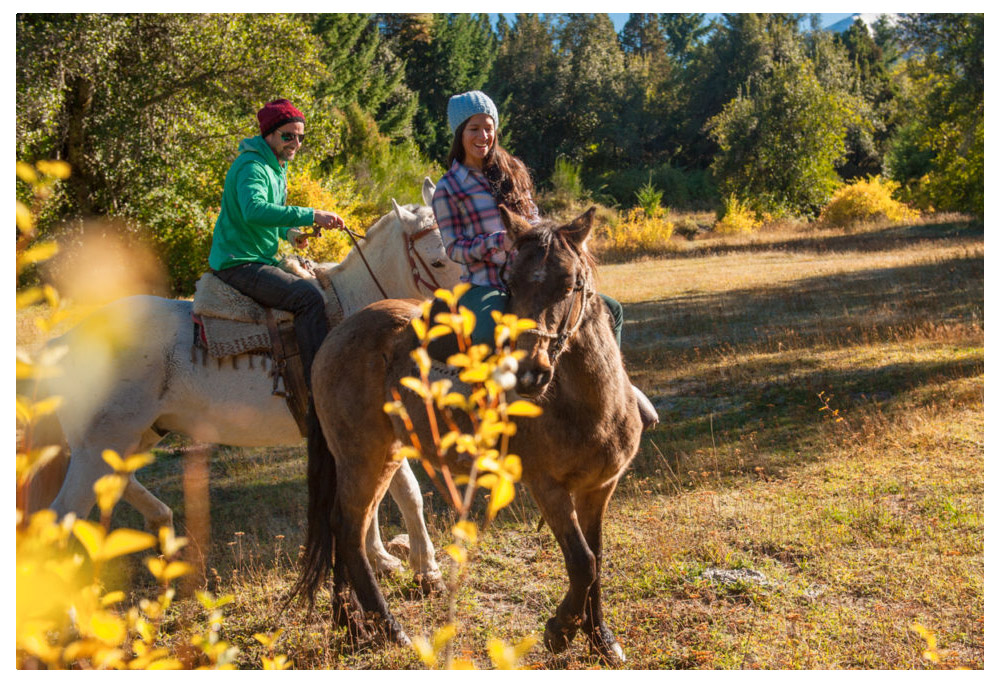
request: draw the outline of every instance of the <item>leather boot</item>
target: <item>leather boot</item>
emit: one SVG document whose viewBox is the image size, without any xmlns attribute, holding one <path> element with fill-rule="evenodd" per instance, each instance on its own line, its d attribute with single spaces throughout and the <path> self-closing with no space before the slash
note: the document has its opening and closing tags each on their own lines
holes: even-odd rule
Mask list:
<svg viewBox="0 0 1000 680">
<path fill-rule="evenodd" d="M 658 414 L 655 408 L 647 396 L 637 387 L 633 383 L 632 388 L 636 397 L 642 421 L 644 432 L 656 426 L 659 422 Z"/>
</svg>

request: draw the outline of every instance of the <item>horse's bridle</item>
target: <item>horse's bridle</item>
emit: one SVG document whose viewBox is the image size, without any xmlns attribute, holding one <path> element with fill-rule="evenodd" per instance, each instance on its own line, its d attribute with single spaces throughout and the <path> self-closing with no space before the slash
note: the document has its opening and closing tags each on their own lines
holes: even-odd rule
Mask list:
<svg viewBox="0 0 1000 680">
<path fill-rule="evenodd" d="M 422 284 L 432 294 L 441 287 L 434 276 L 432 269 L 428 266 L 424 259 L 416 249 L 415 245 L 417 241 L 437 230 L 438 226 L 434 224 L 405 237 L 407 258 L 411 269 L 411 273 L 415 285 L 418 289 Z M 424 278 L 424 273 L 430 280 Z M 424 272 L 421 273 L 421 266 Z"/>
<path fill-rule="evenodd" d="M 521 332 L 540 336 L 554 341 L 549 345 L 549 362 L 554 367 L 560 355 L 565 351 L 568 342 L 582 326 L 590 300 L 596 292 L 593 286 L 591 269 L 583 262 L 583 258 L 577 252 L 577 258 L 586 274 L 579 277 L 572 291 L 577 294 L 571 306 L 570 311 L 562 320 L 558 330 L 554 333 L 537 328 L 525 330 Z M 579 308 L 574 321 L 570 324 L 570 319 L 573 315 L 573 307 L 577 304 L 579 300 Z"/>
</svg>

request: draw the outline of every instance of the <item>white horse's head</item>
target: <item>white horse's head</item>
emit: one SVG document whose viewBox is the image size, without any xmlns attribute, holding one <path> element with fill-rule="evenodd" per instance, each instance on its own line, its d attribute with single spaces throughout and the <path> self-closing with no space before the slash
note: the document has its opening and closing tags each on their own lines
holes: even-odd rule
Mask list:
<svg viewBox="0 0 1000 680">
<path fill-rule="evenodd" d="M 401 206 L 393 199 L 393 210 L 385 215 L 367 230 L 365 237 L 340 263 L 317 264 L 318 277 L 325 276 L 334 287 L 345 310 L 350 313 L 383 297 L 398 298 L 424 298 L 432 296 L 437 288 L 452 288 L 460 282 L 461 266 L 448 257 L 430 205 L 435 185 L 426 177 L 421 191 L 425 205 L 411 204 Z"/>
<path fill-rule="evenodd" d="M 393 209 L 403 229 L 407 252 L 408 263 L 415 281 L 425 294 L 432 294 L 435 288 L 452 288 L 460 282 L 461 266 L 448 257 L 431 207 L 434 185 L 430 178 L 425 178 L 422 190 L 424 205 L 409 204 L 401 207 L 395 200 L 392 201 Z"/>
</svg>

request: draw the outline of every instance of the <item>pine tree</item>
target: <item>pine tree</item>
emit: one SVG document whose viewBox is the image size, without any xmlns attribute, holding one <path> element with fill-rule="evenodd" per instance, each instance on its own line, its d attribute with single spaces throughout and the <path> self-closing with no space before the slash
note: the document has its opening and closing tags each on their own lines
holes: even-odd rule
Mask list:
<svg viewBox="0 0 1000 680">
<path fill-rule="evenodd" d="M 359 104 L 360 109 L 374 118 L 381 133 L 395 139 L 409 137 L 417 103 L 416 95 L 405 86 L 405 66 L 392 52 L 387 41 L 378 30 L 374 15 L 360 14 L 319 14 L 311 18 L 312 32 L 320 38 L 322 45 L 320 54 L 329 74 L 318 86 L 317 97 L 331 102 L 334 106 L 343 110 L 353 103 Z"/>
</svg>

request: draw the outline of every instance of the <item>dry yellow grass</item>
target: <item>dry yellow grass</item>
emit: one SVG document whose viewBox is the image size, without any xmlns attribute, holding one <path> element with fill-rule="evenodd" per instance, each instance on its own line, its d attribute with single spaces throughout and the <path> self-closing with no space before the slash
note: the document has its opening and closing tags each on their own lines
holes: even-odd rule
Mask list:
<svg viewBox="0 0 1000 680">
<path fill-rule="evenodd" d="M 609 624 L 618 634 L 633 669 L 708 668 L 885 668 L 982 667 L 984 662 L 984 248 L 982 235 L 961 222 L 944 220 L 902 229 L 868 228 L 859 232 L 767 229 L 752 236 L 685 241 L 673 256 L 601 267 L 599 288 L 625 303 L 624 351 L 631 376 L 654 399 L 664 424 L 644 438 L 640 453 L 612 502 L 606 527 L 605 599 Z M 240 666 L 258 665 L 252 633 L 280 628 L 288 631 L 275 647 L 299 668 L 418 668 L 419 660 L 409 649 L 353 648 L 342 632 L 330 625 L 325 597 L 311 613 L 297 603 L 282 612 L 280 603 L 295 577 L 294 561 L 304 528 L 304 451 L 300 448 L 239 450 L 220 447 L 212 462 L 212 537 L 206 549 L 209 587 L 237 595 L 226 622 L 226 638 L 244 648 Z M 485 643 L 492 636 L 511 641 L 539 632 L 567 586 L 560 550 L 548 530 L 536 531 L 538 512 L 522 493 L 482 537 L 469 582 L 459 597 L 459 647 L 488 667 Z M 430 634 L 444 620 L 443 599 L 421 597 L 409 576 L 382 579 L 391 607 L 410 634 Z M 185 522 L 181 484 L 182 455 L 164 447 L 157 462 L 139 477 L 177 510 L 180 528 Z M 538 646 L 525 660 L 533 668 L 590 668 L 598 663 L 579 640 L 557 658 Z M 429 526 L 439 548 L 450 541 L 448 512 L 426 483 Z M 767 581 L 721 584 L 708 577 L 711 569 L 753 569 Z M 914 623 L 936 634 L 939 660 L 925 658 L 926 643 Z M 386 539 L 401 530 L 398 512 L 390 507 L 382 514 Z M 179 602 L 177 620 L 198 615 L 196 607 Z M 138 515 L 125 510 L 116 521 L 139 527 Z M 152 586 L 139 580 L 137 594 Z"/>
</svg>

